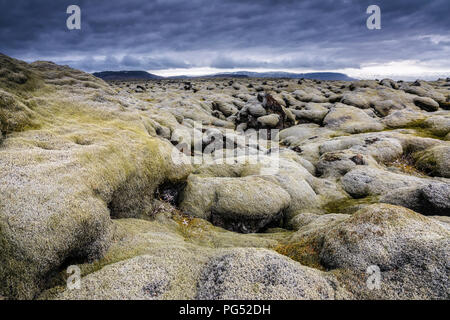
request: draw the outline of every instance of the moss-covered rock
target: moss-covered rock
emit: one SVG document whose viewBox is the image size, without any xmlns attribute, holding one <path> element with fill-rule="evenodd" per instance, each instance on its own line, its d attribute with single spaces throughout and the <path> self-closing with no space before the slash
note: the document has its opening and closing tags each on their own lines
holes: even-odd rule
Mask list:
<svg viewBox="0 0 450 320">
<path fill-rule="evenodd" d="M 202 272 L 198 285 L 198 299 L 299 299 L 333 299 L 345 297 L 345 290 L 336 290 L 334 279 L 317 270 L 303 266 L 283 256 L 264 249 L 234 249 L 223 253 L 210 260 Z"/>
<path fill-rule="evenodd" d="M 448 299 L 449 271 L 448 249 L 450 233 L 437 222 L 405 208 L 382 204 L 374 204 L 359 211 L 347 219 L 331 228 L 325 235 L 322 249 L 320 255 L 322 264 L 332 269 L 337 268 L 355 276 L 341 279 L 352 292 L 356 292 L 359 297 L 367 297 L 411 299 Z M 380 289 L 371 291 L 366 285 L 364 278 L 355 275 L 365 273 L 367 268 L 372 265 L 377 266 L 381 272 Z"/>
<path fill-rule="evenodd" d="M 77 264 L 81 271 L 81 288 L 77 290 L 69 290 L 66 286 L 68 275 L 65 268 L 51 280 L 53 285 L 41 295 L 38 299 L 193 299 L 197 296 L 198 288 L 197 284 L 204 266 L 211 258 L 221 253 L 224 248 L 265 248 L 274 247 L 278 244 L 277 237 L 283 238 L 284 234 L 271 234 L 249 235 L 231 232 L 214 226 L 204 220 L 181 215 L 172 208 L 165 206 L 154 221 L 147 221 L 139 219 L 117 219 L 113 221 L 113 242 L 102 258 L 92 263 Z M 150 285 L 162 282 L 167 285 L 161 286 Z"/>
<path fill-rule="evenodd" d="M 349 106 L 342 104 L 338 104 L 334 107 L 333 107 L 323 120 L 325 127 L 330 128 L 336 130 L 340 130 L 349 133 L 359 133 L 373 131 L 381 131 L 384 127 L 382 123 L 376 119 L 372 118 L 365 112 L 355 107 Z"/>
<path fill-rule="evenodd" d="M 394 83 L 390 81 L 326 82 L 308 80 L 266 79 L 198 79 L 186 84 L 181 80 L 136 81 L 107 83 L 89 74 L 49 62 L 25 63 L 0 55 L 0 291 L 0 298 L 34 298 L 43 289 L 49 288 L 40 298 L 83 299 L 293 298 L 297 299 L 370 298 L 441 298 L 444 294 L 446 249 L 448 245 L 448 222 L 440 216 L 429 219 L 400 207 L 371 204 L 383 201 L 399 204 L 425 214 L 444 214 L 448 207 L 448 182 L 445 177 L 448 111 L 439 110 L 431 114 L 413 103 L 418 96 L 431 98 L 442 107 L 448 100 L 445 82 Z M 222 133 L 221 142 L 231 142 L 233 153 L 224 163 L 207 161 L 225 155 L 220 147 L 193 168 L 183 160 L 191 160 L 172 146 L 184 143 L 204 148 L 213 141 L 214 132 Z M 281 143 L 249 141 L 261 126 L 256 119 L 267 114 L 278 115 Z M 358 265 L 379 261 L 384 283 L 380 291 L 367 291 L 365 269 Z M 66 290 L 66 267 L 76 263 L 82 271 L 82 289 Z M 235 231 L 260 233 L 244 234 L 223 229 L 220 225 Z M 241 157 L 249 154 L 251 158 L 241 162 Z"/>
<path fill-rule="evenodd" d="M 450 145 L 447 143 L 435 146 L 414 155 L 416 162 L 416 166 L 420 169 L 426 172 L 431 175 L 443 177 L 450 178 Z"/>
<path fill-rule="evenodd" d="M 297 213 L 318 210 L 320 199 L 312 187 L 314 176 L 307 170 L 288 153 L 282 153 L 280 157 L 262 156 L 249 159 L 238 157 L 235 164 L 215 163 L 205 164 L 199 167 L 189 178 L 186 187 L 183 192 L 180 206 L 182 210 L 195 216 L 210 220 L 219 225 L 236 230 L 246 232 L 257 231 L 273 223 L 282 225 L 283 220 L 288 220 Z"/>
<path fill-rule="evenodd" d="M 33 88 L 32 95 L 44 103 L 37 103 L 30 113 L 14 96 L 14 90 L 21 84 L 1 82 L 3 89 L 12 92 L 2 92 L 2 111 L 8 110 L 6 125 L 13 123 L 17 132 L 7 136 L 0 149 L 0 293 L 13 298 L 33 298 L 43 287 L 50 274 L 67 261 L 74 260 L 91 260 L 100 256 L 110 244 L 111 230 L 111 217 L 151 215 L 154 193 L 158 185 L 168 181 L 184 180 L 190 172 L 190 165 L 179 165 L 172 162 L 173 146 L 167 141 L 151 136 L 142 119 L 150 116 L 134 107 L 124 112 L 122 104 L 112 102 L 116 97 L 104 82 L 81 72 L 75 72 L 71 75 L 75 82 L 71 90 L 48 83 L 44 88 Z M 52 64 L 40 64 L 33 74 L 39 83 L 51 78 L 63 78 L 72 71 L 68 68 L 62 68 Z M 96 93 L 103 95 L 104 101 L 93 101 L 90 93 Z M 25 125 L 31 118 L 38 125 L 32 128 Z M 24 63 L 18 63 L 16 68 L 25 68 Z M 2 117 L 2 131 L 5 126 L 4 117 Z M 90 82 L 99 84 L 85 86 Z"/>
<path fill-rule="evenodd" d="M 0 54 L 0 136 L 15 132 L 39 127 L 39 123 L 43 119 L 37 119 L 38 115 L 32 110 L 37 107 L 36 102 L 33 98 L 36 91 L 45 87 L 44 81 L 37 72 L 32 69 L 29 65 L 24 62 L 16 60 Z"/>
<path fill-rule="evenodd" d="M 16 93 L 23 97 L 27 97 L 33 91 L 44 86 L 44 82 L 37 72 L 30 67 L 30 65 L 22 61 L 17 60 L 0 53 L 0 88 L 1 88 L 10 92 Z"/>
<path fill-rule="evenodd" d="M 319 124 L 321 124 L 324 118 L 327 114 L 329 111 L 330 104 L 308 103 L 301 109 L 299 110 L 291 110 L 292 113 L 300 120 L 305 120 L 309 122 L 313 122 Z"/>
<path fill-rule="evenodd" d="M 422 127 L 426 118 L 426 114 L 409 109 L 402 109 L 398 110 L 392 112 L 381 120 L 387 127 L 392 128 L 398 128 L 411 127 L 415 128 L 418 127 Z"/>
<path fill-rule="evenodd" d="M 435 215 L 450 215 L 450 183 L 440 182 L 434 182 L 422 186 L 401 188 L 397 189 L 395 193 L 388 193 L 380 198 L 380 202 L 402 206 L 428 216 Z"/>
<path fill-rule="evenodd" d="M 443 137 L 449 133 L 450 133 L 450 115 L 443 115 L 441 116 L 434 116 L 429 118 L 424 122 L 424 126 L 428 128 L 431 132 L 432 133 L 440 137 Z"/>
<path fill-rule="evenodd" d="M 183 199 L 181 203 L 182 210 L 190 214 L 211 220 L 215 224 L 228 229 L 247 233 L 258 231 L 276 220 L 280 221 L 283 217 L 283 212 L 288 206 L 291 199 L 289 194 L 278 185 L 257 177 L 227 178 L 221 178 L 199 177 L 191 176 L 188 180 L 188 184 L 183 193 Z"/>
<path fill-rule="evenodd" d="M 392 173 L 388 173 L 383 170 L 372 168 L 356 168 L 347 173 L 342 179 L 341 182 L 345 190 L 354 198 L 361 198 L 376 195 L 380 195 L 389 192 L 393 189 L 408 186 L 414 186 L 424 182 L 418 178 Z"/>
<path fill-rule="evenodd" d="M 356 92 L 349 92 L 344 94 L 341 100 L 341 103 L 352 106 L 362 109 L 366 109 L 370 107 L 370 104 L 368 100 L 366 95 Z"/>
<path fill-rule="evenodd" d="M 416 97 L 415 99 L 414 97 L 414 102 L 417 106 L 426 111 L 432 112 L 433 111 L 437 111 L 439 108 L 439 103 L 438 103 L 434 100 L 432 98 L 426 97 Z"/>
</svg>

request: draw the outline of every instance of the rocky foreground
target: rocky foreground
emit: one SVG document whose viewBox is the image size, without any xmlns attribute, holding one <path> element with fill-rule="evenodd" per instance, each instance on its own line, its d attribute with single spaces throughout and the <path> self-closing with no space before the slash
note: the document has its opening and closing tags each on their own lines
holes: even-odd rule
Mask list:
<svg viewBox="0 0 450 320">
<path fill-rule="evenodd" d="M 109 84 L 89 74 L 47 62 L 23 63 L 0 54 L 0 296 L 12 299 L 421 299 L 448 299 L 450 264 L 450 79 L 409 83 L 389 80 L 352 82 L 272 79 L 197 79 L 193 81 L 158 80 L 143 82 L 114 82 Z M 224 150 L 216 147 L 209 155 L 211 161 L 189 161 L 219 140 L 229 147 L 231 140 L 231 161 L 222 161 Z M 77 264 L 81 270 L 81 289 L 69 290 L 66 285 L 67 268 Z M 368 285 L 368 268 L 380 268 L 380 287 Z M 277 129 L 279 133 L 258 140 L 252 139 L 262 129 Z"/>
</svg>

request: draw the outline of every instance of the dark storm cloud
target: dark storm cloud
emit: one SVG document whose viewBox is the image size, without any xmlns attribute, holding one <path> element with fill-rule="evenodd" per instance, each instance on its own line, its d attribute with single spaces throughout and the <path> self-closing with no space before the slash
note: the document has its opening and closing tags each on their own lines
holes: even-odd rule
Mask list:
<svg viewBox="0 0 450 320">
<path fill-rule="evenodd" d="M 202 67 L 229 68 L 287 68 L 334 69 L 358 66 L 362 63 L 378 63 L 396 60 L 417 59 L 424 61 L 448 60 L 450 20 L 450 0 L 406 0 L 392 1 L 338 0 L 274 1 L 264 0 L 240 1 L 190 0 L 129 1 L 97 0 L 86 1 L 76 0 L 43 0 L 37 1 L 11 0 L 0 0 L 0 52 L 26 60 L 49 59 L 89 71 L 109 69 L 156 69 Z M 69 31 L 66 27 L 66 8 L 72 4 L 80 5 L 82 12 L 82 31 Z M 382 12 L 382 29 L 375 31 L 366 29 L 366 8 L 371 4 L 380 5 Z"/>
</svg>

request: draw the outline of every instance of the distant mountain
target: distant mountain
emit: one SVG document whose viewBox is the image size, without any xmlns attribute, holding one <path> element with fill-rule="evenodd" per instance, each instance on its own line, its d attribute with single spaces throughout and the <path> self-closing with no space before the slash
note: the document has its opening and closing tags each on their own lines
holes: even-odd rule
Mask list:
<svg viewBox="0 0 450 320">
<path fill-rule="evenodd" d="M 147 80 L 158 79 L 162 79 L 164 78 L 147 72 L 145 71 L 105 71 L 101 72 L 93 73 L 93 75 L 104 80 Z"/>
<path fill-rule="evenodd" d="M 340 73 L 328 72 L 306 73 L 300 73 L 278 72 L 257 72 L 239 71 L 237 72 L 225 73 L 209 76 L 207 77 L 238 77 L 261 78 L 286 78 L 301 79 L 299 78 L 322 80 L 333 80 L 348 81 L 357 80 L 347 76 L 346 74 Z"/>
<path fill-rule="evenodd" d="M 207 75 L 197 76 L 188 76 L 184 75 L 167 77 L 166 79 L 174 79 L 172 80 L 181 79 L 187 79 L 206 78 L 249 78 L 249 76 L 245 75 L 238 74 L 232 73 L 220 73 L 218 74 Z"/>
<path fill-rule="evenodd" d="M 306 73 L 300 73 L 278 72 L 259 72 L 237 71 L 239 72 L 218 73 L 218 74 L 199 76 L 179 76 L 169 77 L 169 79 L 176 79 L 199 78 L 282 78 L 301 79 L 299 78 L 322 80 L 330 80 L 349 81 L 356 80 L 356 79 L 349 77 L 345 74 L 341 73 L 328 72 Z"/>
<path fill-rule="evenodd" d="M 245 74 L 241 74 L 238 72 L 234 72 L 236 73 L 222 73 L 210 75 L 205 76 L 203 77 L 210 78 L 248 78 L 253 77 L 253 76 L 252 76 Z M 258 77 L 259 76 L 255 76 L 254 77 Z"/>
<path fill-rule="evenodd" d="M 193 76 L 179 75 L 181 76 L 175 76 L 167 77 L 166 79 L 176 80 L 177 79 L 183 79 L 196 78 Z"/>
<path fill-rule="evenodd" d="M 348 81 L 357 80 L 346 76 L 348 75 L 342 73 L 328 72 L 304 73 L 274 72 L 253 72 L 243 71 L 222 73 L 200 76 L 188 76 L 184 75 L 169 77 L 163 77 L 152 74 L 145 71 L 105 71 L 101 72 L 93 73 L 93 75 L 104 80 L 142 80 L 173 79 L 218 78 L 282 78 L 301 79 L 299 78 L 322 80 L 331 80 Z"/>
</svg>

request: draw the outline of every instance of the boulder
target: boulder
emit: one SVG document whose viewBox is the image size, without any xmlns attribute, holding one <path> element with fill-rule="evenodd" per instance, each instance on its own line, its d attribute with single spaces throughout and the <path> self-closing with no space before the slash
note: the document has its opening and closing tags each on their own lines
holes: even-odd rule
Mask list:
<svg viewBox="0 0 450 320">
<path fill-rule="evenodd" d="M 394 89 L 398 89 L 399 86 L 398 85 L 394 80 L 390 79 L 382 79 L 380 82 L 381 85 Z"/>
<path fill-rule="evenodd" d="M 367 161 L 363 155 L 349 150 L 345 150 L 343 151 L 339 151 L 329 152 L 322 154 L 316 166 L 318 174 L 322 177 L 339 177 L 345 174 L 356 167 L 356 166 L 367 165 Z"/>
<path fill-rule="evenodd" d="M 398 188 L 395 192 L 386 194 L 379 200 L 382 202 L 405 207 L 427 216 L 436 215 L 441 215 L 450 216 L 450 183 L 433 182 L 428 184 L 415 187 Z"/>
<path fill-rule="evenodd" d="M 437 136 L 443 137 L 447 135 L 450 131 L 450 115 L 448 116 L 434 116 L 427 118 L 424 122 L 424 126 L 430 130 L 431 132 Z"/>
<path fill-rule="evenodd" d="M 298 215 L 297 215 L 290 220 L 289 224 L 294 230 L 298 231 L 294 237 L 295 238 L 299 237 L 304 238 L 310 235 L 316 235 L 328 231 L 332 225 L 339 223 L 349 218 L 351 216 L 347 214 L 326 214 L 322 215 L 310 213 L 303 213 Z"/>
<path fill-rule="evenodd" d="M 383 130 L 384 126 L 380 122 L 375 119 L 370 117 L 363 111 L 355 107 L 350 106 L 346 106 L 342 104 L 338 104 L 334 107 L 333 107 L 323 120 L 325 127 L 330 129 L 341 130 L 348 133 L 359 133 L 371 131 L 379 131 Z"/>
<path fill-rule="evenodd" d="M 426 97 L 415 97 L 414 100 L 415 105 L 424 110 L 430 112 L 437 111 L 439 108 L 439 103 L 438 103 L 434 100 L 432 98 Z"/>
<path fill-rule="evenodd" d="M 180 206 L 183 211 L 194 216 L 209 219 L 216 225 L 223 227 L 227 229 L 247 233 L 256 232 L 266 227 L 272 223 L 279 224 L 284 214 L 284 210 L 288 207 L 291 199 L 289 194 L 277 184 L 258 177 L 251 176 L 239 178 L 211 177 L 200 177 L 190 176 L 188 180 L 188 184 L 182 195 L 182 201 Z"/>
<path fill-rule="evenodd" d="M 394 111 L 387 116 L 382 119 L 382 123 L 389 127 L 394 128 L 400 128 L 405 127 L 416 126 L 422 124 L 426 117 L 423 113 L 420 113 L 413 110 L 407 109 L 400 110 Z"/>
<path fill-rule="evenodd" d="M 319 124 L 321 124 L 323 120 L 329 111 L 326 104 L 308 103 L 307 103 L 305 107 L 301 110 L 291 110 L 291 112 L 295 114 L 295 116 L 299 119 L 303 119 Z"/>
<path fill-rule="evenodd" d="M 357 198 L 368 197 L 366 196 L 382 195 L 391 192 L 394 190 L 405 187 L 415 187 L 426 184 L 427 180 L 412 176 L 394 173 L 387 171 L 364 166 L 365 167 L 358 167 L 345 174 L 341 181 L 343 187 L 352 197 Z"/>
<path fill-rule="evenodd" d="M 335 283 L 332 277 L 328 277 L 322 272 L 302 265 L 272 251 L 261 249 L 241 249 L 230 250 L 210 260 L 205 267 L 199 280 L 197 300 L 216 300 L 273 299 L 298 299 L 302 300 L 319 299 L 335 299 L 341 296 L 334 287 Z"/>
<path fill-rule="evenodd" d="M 237 113 L 238 111 L 238 109 L 234 106 L 228 103 L 227 103 L 220 101 L 214 101 L 212 105 L 213 105 L 213 109 L 216 110 L 220 111 L 225 117 L 228 117 Z"/>
<path fill-rule="evenodd" d="M 280 116 L 277 114 L 269 114 L 271 115 L 262 116 L 257 119 L 258 123 L 264 128 L 276 128 L 280 121 Z"/>
<path fill-rule="evenodd" d="M 76 290 L 66 290 L 56 296 L 55 299 L 60 300 L 159 300 L 171 295 L 171 284 L 176 278 L 176 273 L 177 269 L 181 263 L 187 264 L 180 259 L 179 248 L 171 248 L 171 256 L 165 258 L 148 255 L 142 255 L 108 265 L 97 271 L 86 276 L 81 279 L 81 288 Z"/>
<path fill-rule="evenodd" d="M 450 244 L 450 232 L 433 219 L 427 218 L 406 208 L 383 204 L 374 204 L 358 211 L 349 218 L 331 228 L 325 235 L 323 239 L 323 246 L 320 252 L 321 261 L 327 268 L 349 270 L 340 277 L 351 291 L 361 298 L 408 299 L 447 299 L 449 292 L 449 281 L 450 269 L 448 255 L 448 248 Z M 355 275 L 367 272 L 368 268 L 380 271 L 380 289 L 371 291 L 366 282 L 367 278 Z"/>
<path fill-rule="evenodd" d="M 424 171 L 433 176 L 438 176 L 448 178 L 450 178 L 450 143 L 444 143 L 446 144 L 437 145 L 426 150 L 415 154 L 414 157 L 416 161 L 416 166 L 420 169 Z"/>
<path fill-rule="evenodd" d="M 296 146 L 304 143 L 309 142 L 317 138 L 328 138 L 336 133 L 331 130 L 323 128 L 316 124 L 309 123 L 307 124 L 300 124 L 284 129 L 279 132 L 279 140 L 287 145 L 291 145 Z"/>
<path fill-rule="evenodd" d="M 401 104 L 392 100 L 380 100 L 382 101 L 377 101 L 373 102 L 373 109 L 377 112 L 384 117 L 385 116 L 389 115 L 392 111 L 397 110 L 404 108 Z"/>
<path fill-rule="evenodd" d="M 270 175 L 263 175 L 262 178 L 266 180 L 271 181 L 281 186 L 290 196 L 289 206 L 285 210 L 285 219 L 288 220 L 299 213 L 306 212 L 317 211 L 319 206 L 319 198 L 312 186 L 313 180 L 313 175 L 299 163 L 282 158 L 279 160 L 278 167 L 275 166 L 275 171 Z M 251 171 L 247 173 L 251 175 Z"/>
<path fill-rule="evenodd" d="M 248 106 L 248 113 L 257 118 L 260 117 L 264 116 L 267 114 L 265 109 L 259 104 L 253 104 Z"/>
<path fill-rule="evenodd" d="M 352 106 L 362 109 L 366 109 L 370 108 L 370 103 L 362 93 L 350 92 L 344 94 L 341 100 L 341 103 Z"/>
</svg>

